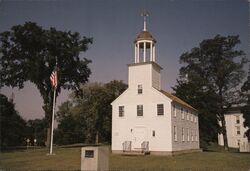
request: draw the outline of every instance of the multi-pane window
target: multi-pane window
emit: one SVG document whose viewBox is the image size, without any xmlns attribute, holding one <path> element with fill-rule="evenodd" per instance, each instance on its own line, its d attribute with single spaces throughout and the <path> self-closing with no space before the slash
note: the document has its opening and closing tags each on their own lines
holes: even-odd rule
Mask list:
<svg viewBox="0 0 250 171">
<path fill-rule="evenodd" d="M 176 105 L 173 105 L 173 111 L 174 117 L 176 117 L 177 109 L 176 110 Z"/>
<path fill-rule="evenodd" d="M 239 116 L 236 116 L 236 123 L 239 124 L 240 123 L 240 119 Z"/>
<path fill-rule="evenodd" d="M 119 106 L 119 117 L 123 117 L 124 115 L 124 106 Z"/>
<path fill-rule="evenodd" d="M 157 115 L 164 115 L 164 105 L 162 104 L 157 104 Z"/>
<path fill-rule="evenodd" d="M 137 116 L 143 116 L 143 105 L 137 105 Z"/>
<path fill-rule="evenodd" d="M 174 126 L 174 141 L 177 141 L 177 128 L 178 127 Z"/>
<path fill-rule="evenodd" d="M 240 126 L 236 127 L 236 131 L 237 135 L 240 135 L 240 127 L 238 127 Z"/>
<path fill-rule="evenodd" d="M 186 114 L 186 119 L 189 120 L 189 113 L 187 109 Z"/>
<path fill-rule="evenodd" d="M 184 142 L 185 141 L 184 136 L 184 128 L 182 128 L 182 141 Z"/>
<path fill-rule="evenodd" d="M 142 94 L 143 93 L 142 84 L 139 84 L 138 87 L 138 94 Z"/>
<path fill-rule="evenodd" d="M 184 117 L 184 112 L 182 107 L 181 110 L 181 115 L 183 120 L 185 116 Z"/>
</svg>

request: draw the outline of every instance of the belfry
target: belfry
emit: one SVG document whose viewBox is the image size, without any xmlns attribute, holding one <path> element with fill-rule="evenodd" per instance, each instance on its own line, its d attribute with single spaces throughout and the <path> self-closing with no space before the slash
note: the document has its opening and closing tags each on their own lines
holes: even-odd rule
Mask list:
<svg viewBox="0 0 250 171">
<path fill-rule="evenodd" d="M 144 18 L 144 26 L 143 31 L 139 34 L 134 42 L 135 51 L 134 62 L 135 63 L 145 62 L 149 60 L 155 62 L 155 45 L 156 41 L 153 37 L 147 30 L 147 20 L 146 20 L 149 15 L 149 14 L 145 12 L 141 14 Z"/>
</svg>

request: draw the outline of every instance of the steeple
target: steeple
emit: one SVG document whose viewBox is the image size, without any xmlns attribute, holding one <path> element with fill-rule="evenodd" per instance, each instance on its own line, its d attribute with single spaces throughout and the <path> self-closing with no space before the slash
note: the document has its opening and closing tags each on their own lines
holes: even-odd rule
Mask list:
<svg viewBox="0 0 250 171">
<path fill-rule="evenodd" d="M 134 42 L 135 50 L 134 63 L 148 62 L 149 61 L 155 62 L 155 45 L 156 41 L 151 34 L 147 30 L 147 17 L 149 17 L 149 13 L 148 12 L 144 12 L 140 15 L 143 17 L 144 24 L 143 31 L 139 33 L 139 34 Z M 142 57 L 143 57 L 143 59 L 139 59 Z M 148 58 L 150 59 L 147 59 Z"/>
</svg>

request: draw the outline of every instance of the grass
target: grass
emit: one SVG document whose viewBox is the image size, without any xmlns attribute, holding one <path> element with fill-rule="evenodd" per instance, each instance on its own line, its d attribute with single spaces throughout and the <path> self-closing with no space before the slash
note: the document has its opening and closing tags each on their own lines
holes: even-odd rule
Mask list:
<svg viewBox="0 0 250 171">
<path fill-rule="evenodd" d="M 247 171 L 250 170 L 250 154 L 248 153 L 227 152 L 210 150 L 209 152 L 205 152 L 185 154 L 176 156 L 154 156 L 150 155 L 144 156 L 125 156 L 110 154 L 110 169 L 113 170 L 170 170 L 231 170 L 229 171 L 238 170 L 243 170 Z M 80 147 L 76 146 L 77 147 L 58 147 L 54 148 L 55 155 L 50 156 L 46 155 L 48 153 L 48 149 L 25 150 L 21 151 L 1 153 L 0 156 L 0 168 L 12 169 L 25 170 L 80 170 Z"/>
</svg>

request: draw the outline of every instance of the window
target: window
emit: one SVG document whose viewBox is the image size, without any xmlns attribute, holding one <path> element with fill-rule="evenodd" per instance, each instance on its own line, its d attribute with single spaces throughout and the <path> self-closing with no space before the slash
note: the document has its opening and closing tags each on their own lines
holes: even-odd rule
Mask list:
<svg viewBox="0 0 250 171">
<path fill-rule="evenodd" d="M 184 115 L 183 108 L 181 108 L 182 119 L 184 119 L 185 116 Z"/>
<path fill-rule="evenodd" d="M 143 116 L 143 105 L 137 105 L 137 116 Z"/>
<path fill-rule="evenodd" d="M 143 90 L 142 89 L 142 84 L 141 84 L 139 85 L 138 86 L 138 94 L 142 94 Z"/>
<path fill-rule="evenodd" d="M 177 128 L 178 127 L 174 126 L 174 141 L 177 141 Z"/>
<path fill-rule="evenodd" d="M 177 110 L 175 105 L 173 105 L 173 112 L 175 118 L 176 116 Z"/>
<path fill-rule="evenodd" d="M 157 104 L 157 115 L 164 115 L 164 105 L 162 104 Z"/>
<path fill-rule="evenodd" d="M 119 117 L 123 117 L 124 115 L 124 106 L 119 106 Z"/>
<path fill-rule="evenodd" d="M 191 130 L 191 141 L 195 140 L 193 138 L 193 130 Z"/>
<path fill-rule="evenodd" d="M 193 116 L 195 124 L 197 121 L 197 117 L 195 116 Z"/>
<path fill-rule="evenodd" d="M 152 131 L 152 136 L 155 137 L 155 130 Z"/>
<path fill-rule="evenodd" d="M 195 141 L 198 141 L 197 130 L 195 130 Z"/>
<path fill-rule="evenodd" d="M 182 141 L 184 142 L 185 141 L 184 136 L 184 128 L 182 128 Z"/>
<path fill-rule="evenodd" d="M 189 120 L 189 113 L 187 109 L 186 114 L 186 119 Z"/>
<path fill-rule="evenodd" d="M 188 131 L 186 131 L 187 133 L 187 141 L 189 141 L 189 128 L 185 129 Z"/>
<path fill-rule="evenodd" d="M 236 134 L 239 135 L 240 135 L 240 127 L 238 127 L 240 126 L 236 127 Z"/>
<path fill-rule="evenodd" d="M 236 124 L 239 124 L 240 123 L 240 119 L 239 116 L 236 116 Z"/>
<path fill-rule="evenodd" d="M 193 115 L 190 115 L 190 121 L 193 122 Z"/>
</svg>

